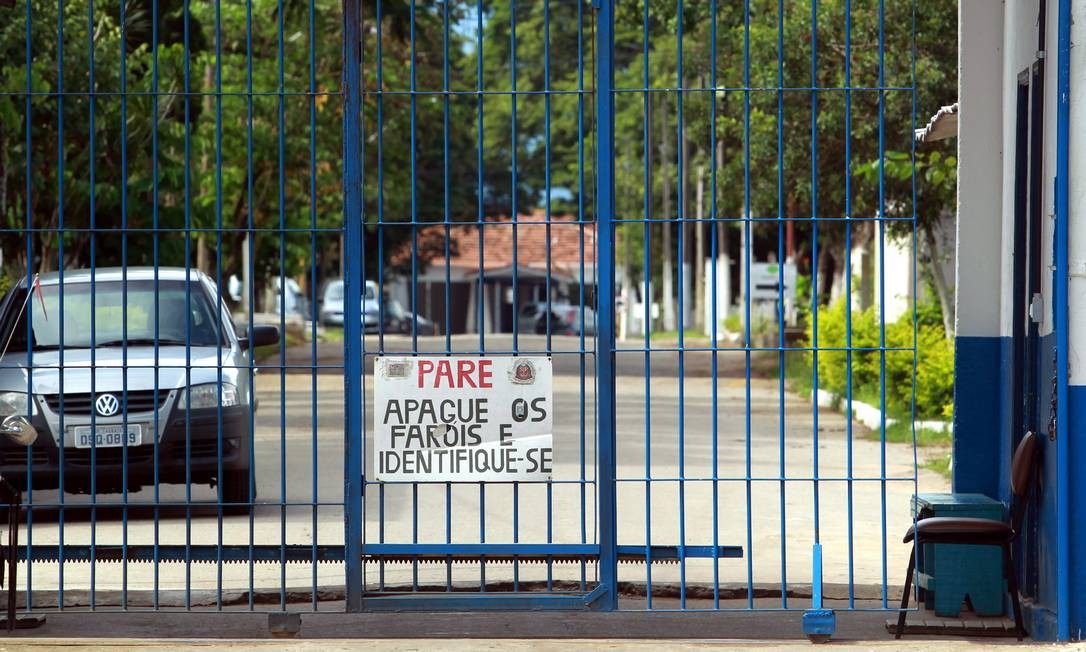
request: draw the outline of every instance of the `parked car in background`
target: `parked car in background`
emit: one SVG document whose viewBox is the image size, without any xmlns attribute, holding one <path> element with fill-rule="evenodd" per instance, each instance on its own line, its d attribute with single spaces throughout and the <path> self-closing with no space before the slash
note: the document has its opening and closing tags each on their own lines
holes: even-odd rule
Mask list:
<svg viewBox="0 0 1086 652">
<path fill-rule="evenodd" d="M 344 326 L 344 299 L 345 285 L 343 279 L 336 279 L 328 282 L 324 289 L 319 312 L 319 320 L 324 326 Z M 377 300 L 378 289 L 377 284 L 371 281 L 366 281 L 362 304 L 363 327 L 366 332 L 378 332 L 380 321 L 380 306 Z"/>
<path fill-rule="evenodd" d="M 385 324 L 384 333 L 412 334 L 413 321 L 416 335 L 432 336 L 441 334 L 441 329 L 435 322 L 423 316 L 404 310 L 400 301 L 390 299 L 386 297 Z"/>
<path fill-rule="evenodd" d="M 380 329 L 381 318 L 380 309 L 380 303 L 378 299 L 378 287 L 376 283 L 371 281 L 366 281 L 365 286 L 362 309 L 363 319 L 363 330 L 367 333 L 378 332 Z"/>
<path fill-rule="evenodd" d="M 568 303 L 551 302 L 550 307 L 550 334 L 555 335 L 582 335 L 590 336 L 596 333 L 596 317 L 594 309 Z M 522 305 L 518 314 L 518 321 L 517 330 L 521 333 L 546 334 L 548 327 L 547 312 L 548 306 L 547 302 L 530 302 Z"/>
<path fill-rule="evenodd" d="M 322 295 L 319 313 L 319 320 L 321 324 L 327 326 L 331 325 L 338 326 L 342 326 L 344 322 L 343 312 L 344 306 L 343 300 L 344 294 L 344 281 L 337 279 L 328 282 L 325 286 Z"/>
<path fill-rule="evenodd" d="M 284 314 L 289 317 L 293 316 L 306 321 L 311 320 L 311 313 L 309 301 L 296 281 L 291 278 L 286 278 L 285 283 L 281 283 L 281 279 L 277 277 L 275 281 L 272 299 L 274 303 L 274 314 Z"/>
<path fill-rule="evenodd" d="M 29 467 L 34 487 L 57 487 L 62 469 L 66 491 L 89 491 L 92 476 L 97 492 L 117 492 L 124 488 L 123 468 L 127 465 L 129 491 L 157 481 L 167 483 L 191 482 L 221 486 L 225 503 L 248 503 L 255 495 L 255 482 L 251 489 L 250 424 L 255 405 L 250 383 L 249 350 L 279 341 L 279 332 L 274 326 L 254 326 L 251 341 L 236 332 L 228 310 L 210 278 L 195 269 L 167 268 L 130 268 L 126 269 L 66 270 L 63 276 L 43 273 L 29 288 L 26 280 L 12 288 L 0 303 L 0 401 L 0 453 L 0 473 L 17 486 L 25 486 Z M 17 432 L 32 442 L 28 449 L 10 440 Z"/>
</svg>

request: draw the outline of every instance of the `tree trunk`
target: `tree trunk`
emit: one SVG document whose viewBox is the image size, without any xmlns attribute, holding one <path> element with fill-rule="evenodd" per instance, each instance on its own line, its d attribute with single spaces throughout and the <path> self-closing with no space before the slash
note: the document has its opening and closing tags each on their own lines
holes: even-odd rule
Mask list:
<svg viewBox="0 0 1086 652">
<path fill-rule="evenodd" d="M 819 305 L 824 305 L 822 298 L 830 296 L 830 292 L 832 288 L 832 275 L 830 272 L 830 266 L 833 260 L 833 256 L 830 247 L 821 247 L 818 252 L 816 268 L 816 272 L 818 279 L 818 296 L 815 301 Z"/>
<path fill-rule="evenodd" d="M 648 173 L 649 182 L 644 191 L 647 195 L 646 202 L 649 213 L 644 216 L 646 220 L 651 219 L 652 215 L 655 210 L 653 176 L 654 150 L 652 140 L 655 136 L 654 125 L 654 105 L 651 99 L 646 105 L 646 131 L 648 142 L 644 150 L 645 161 L 644 165 Z M 650 311 L 642 313 L 642 334 L 648 334 L 651 330 L 653 325 L 651 321 L 651 308 L 653 300 L 653 270 L 647 263 L 642 271 L 642 289 L 641 298 L 644 305 Z M 651 253 L 652 228 L 650 223 L 645 230 L 643 246 Z"/>
<path fill-rule="evenodd" d="M 666 96 L 662 102 L 661 113 L 661 165 L 663 204 L 662 216 L 664 220 L 663 226 L 662 249 L 662 293 L 661 300 L 663 312 L 664 330 L 673 332 L 676 328 L 675 319 L 675 298 L 673 292 L 673 265 L 671 239 L 671 202 L 671 183 L 669 167 L 670 157 L 668 104 Z"/>
<path fill-rule="evenodd" d="M 928 263 L 933 285 L 939 300 L 941 309 L 945 336 L 950 340 L 954 334 L 954 321 L 953 306 L 950 299 L 948 285 L 942 270 L 942 253 L 932 228 L 923 228 L 925 243 L 928 250 Z"/>
<path fill-rule="evenodd" d="M 208 258 L 209 252 L 208 253 L 207 239 L 205 234 L 201 233 L 196 238 L 197 261 L 196 265 L 197 269 L 207 274 L 210 267 L 210 265 Z"/>
<path fill-rule="evenodd" d="M 729 313 L 731 309 L 730 302 L 730 297 L 732 297 L 730 283 L 731 276 L 730 271 L 730 252 L 729 231 L 726 224 L 723 220 L 719 220 L 716 224 L 718 240 L 718 255 L 724 259 L 725 265 L 729 266 L 729 273 L 727 277 L 729 280 L 728 287 L 724 289 L 725 297 L 729 298 L 728 304 L 724 307 Z M 723 139 L 718 139 L 716 152 L 718 176 L 724 165 L 724 160 L 725 144 Z M 714 214 L 713 218 L 720 218 Z M 714 305 L 714 318 L 716 308 Z"/>
<path fill-rule="evenodd" d="M 694 251 L 692 245 L 694 225 L 691 221 L 691 189 L 690 142 L 687 136 L 687 126 L 684 118 L 682 128 L 678 135 L 680 142 L 681 170 L 679 181 L 681 209 L 679 215 L 681 219 L 678 224 L 681 245 L 678 262 L 680 277 L 680 285 L 682 312 L 679 321 L 681 330 L 689 329 L 692 323 L 694 281 L 691 278 L 696 274 L 692 260 Z"/>
</svg>

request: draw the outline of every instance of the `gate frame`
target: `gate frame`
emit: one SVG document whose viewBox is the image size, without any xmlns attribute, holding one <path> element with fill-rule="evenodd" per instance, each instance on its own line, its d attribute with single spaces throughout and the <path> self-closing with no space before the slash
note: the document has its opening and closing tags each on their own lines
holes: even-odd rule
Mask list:
<svg viewBox="0 0 1086 652">
<path fill-rule="evenodd" d="M 365 422 L 364 405 L 364 344 L 362 328 L 362 307 L 360 302 L 344 300 L 344 317 L 345 360 L 344 369 L 345 431 L 344 523 L 346 612 L 362 611 L 363 575 L 363 462 Z M 361 150 L 363 146 L 362 133 L 361 59 L 362 53 L 361 0 L 343 0 L 343 81 L 344 125 L 343 129 L 344 221 L 347 258 L 345 271 L 344 296 L 359 296 L 364 286 L 364 262 L 362 197 L 363 177 Z"/>
<path fill-rule="evenodd" d="M 521 593 L 497 593 L 387 594 L 365 598 L 363 557 L 390 554 L 388 543 L 368 546 L 364 543 L 365 349 L 360 302 L 344 301 L 344 332 L 345 450 L 344 507 L 345 529 L 344 564 L 347 612 L 380 611 L 593 609 L 607 611 L 617 610 L 617 489 L 615 481 L 614 298 L 613 227 L 614 191 L 614 154 L 613 39 L 614 0 L 593 0 L 592 9 L 597 13 L 596 48 L 596 100 L 597 216 L 598 306 L 610 306 L 608 310 L 597 310 L 596 349 L 597 455 L 596 470 L 598 545 L 574 546 L 581 555 L 587 549 L 598 552 L 598 582 L 586 593 L 543 594 Z M 361 0 L 343 0 L 343 101 L 344 113 L 343 136 L 344 234 L 347 259 L 345 270 L 345 296 L 356 296 L 364 284 L 365 265 L 363 197 L 363 165 L 362 48 Z M 568 546 L 549 544 L 540 546 L 516 546 L 522 554 L 560 555 Z M 450 544 L 438 547 L 442 554 L 484 554 L 479 551 L 494 546 Z M 404 548 L 422 550 L 419 545 L 396 546 L 402 555 Z"/>
</svg>

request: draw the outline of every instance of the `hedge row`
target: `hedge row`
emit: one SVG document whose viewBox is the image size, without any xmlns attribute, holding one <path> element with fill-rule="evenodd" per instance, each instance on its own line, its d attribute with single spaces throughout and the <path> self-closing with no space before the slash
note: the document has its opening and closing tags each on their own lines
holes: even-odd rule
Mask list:
<svg viewBox="0 0 1086 652">
<path fill-rule="evenodd" d="M 842 298 L 828 306 L 820 308 L 817 315 L 817 359 L 818 387 L 841 397 L 847 396 L 850 368 L 853 398 L 875 405 L 881 404 L 884 367 L 886 412 L 893 417 L 906 417 L 912 413 L 914 365 L 914 324 L 911 310 L 880 330 L 880 317 L 877 307 L 851 313 L 851 343 L 847 339 L 847 304 Z M 953 407 L 954 341 L 945 336 L 938 307 L 927 304 L 917 306 L 915 378 L 916 417 L 920 419 L 950 419 Z M 812 345 L 815 321 L 808 318 L 807 331 L 808 346 Z M 815 354 L 811 351 L 808 362 L 813 366 Z M 885 360 L 879 344 L 885 340 Z"/>
</svg>

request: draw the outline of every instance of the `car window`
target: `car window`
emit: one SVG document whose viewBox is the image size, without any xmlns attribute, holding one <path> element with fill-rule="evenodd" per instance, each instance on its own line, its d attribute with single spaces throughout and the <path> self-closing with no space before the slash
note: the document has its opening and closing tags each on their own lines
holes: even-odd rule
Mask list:
<svg viewBox="0 0 1086 652">
<path fill-rule="evenodd" d="M 32 313 L 33 344 L 35 348 L 87 348 L 124 339 L 130 341 L 188 342 L 193 346 L 213 346 L 225 340 L 224 329 L 229 327 L 220 321 L 201 285 L 195 281 L 190 285 L 183 281 L 159 281 L 157 296 L 153 280 L 129 280 L 125 289 L 120 281 L 96 281 L 92 289 L 91 282 L 65 282 L 63 288 L 63 304 L 59 285 L 45 285 L 27 301 L 25 288 L 9 304 L 18 314 L 30 309 Z M 24 313 L 15 324 L 17 315 L 5 319 L 8 331 L 14 325 L 9 348 L 15 351 L 26 348 L 27 319 Z M 63 305 L 63 339 L 60 329 L 61 305 Z"/>
<path fill-rule="evenodd" d="M 521 308 L 521 315 L 526 318 L 534 318 L 538 313 L 538 308 L 536 304 L 527 304 Z"/>
<path fill-rule="evenodd" d="M 367 283 L 365 287 L 365 291 L 364 300 L 375 300 L 376 296 L 375 286 Z"/>
<path fill-rule="evenodd" d="M 340 301 L 343 297 L 343 289 L 344 285 L 342 281 L 336 281 L 329 284 L 325 292 L 325 301 Z"/>
</svg>

